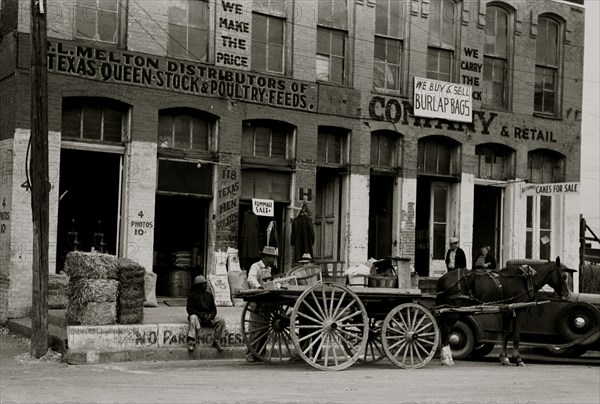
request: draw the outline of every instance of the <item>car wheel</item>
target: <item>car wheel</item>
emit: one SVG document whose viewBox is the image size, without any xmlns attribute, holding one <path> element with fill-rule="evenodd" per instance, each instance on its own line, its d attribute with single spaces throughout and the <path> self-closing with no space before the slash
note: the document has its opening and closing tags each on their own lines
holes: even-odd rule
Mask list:
<svg viewBox="0 0 600 404">
<path fill-rule="evenodd" d="M 495 344 L 493 343 L 485 343 L 473 348 L 472 353 L 471 351 L 470 357 L 474 359 L 479 359 L 484 357 L 491 353 L 495 346 Z"/>
<path fill-rule="evenodd" d="M 471 327 L 459 319 L 451 329 L 449 337 L 451 351 L 454 359 L 463 359 L 467 357 L 472 353 L 475 343 L 475 337 Z"/>
<path fill-rule="evenodd" d="M 552 356 L 568 358 L 576 358 L 581 356 L 587 352 L 587 348 L 579 346 L 574 347 L 566 348 L 552 348 L 554 347 L 545 348 L 545 352 L 546 352 Z"/>
<path fill-rule="evenodd" d="M 558 328 L 561 335 L 569 341 L 573 341 L 588 333 L 593 329 L 597 327 L 600 322 L 600 311 L 588 303 L 581 302 L 569 304 L 560 311 L 558 318 Z M 596 342 L 600 337 L 600 330 L 597 331 L 579 343 L 579 345 L 590 345 Z"/>
</svg>

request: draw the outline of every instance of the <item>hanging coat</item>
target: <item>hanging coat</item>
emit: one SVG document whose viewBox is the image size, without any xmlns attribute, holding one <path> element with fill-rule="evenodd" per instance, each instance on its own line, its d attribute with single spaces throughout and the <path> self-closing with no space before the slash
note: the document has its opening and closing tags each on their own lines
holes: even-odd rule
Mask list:
<svg viewBox="0 0 600 404">
<path fill-rule="evenodd" d="M 291 240 L 291 245 L 294 246 L 294 262 L 297 262 L 301 258 L 303 254 L 308 253 L 313 257 L 313 246 L 315 238 L 315 234 L 312 219 L 308 216 L 304 214 L 300 214 L 292 221 Z"/>
<path fill-rule="evenodd" d="M 278 246 L 277 226 L 275 220 L 271 221 L 268 227 L 267 228 L 267 240 L 266 245 L 268 246 L 272 246 L 277 248 L 279 245 Z"/>
</svg>

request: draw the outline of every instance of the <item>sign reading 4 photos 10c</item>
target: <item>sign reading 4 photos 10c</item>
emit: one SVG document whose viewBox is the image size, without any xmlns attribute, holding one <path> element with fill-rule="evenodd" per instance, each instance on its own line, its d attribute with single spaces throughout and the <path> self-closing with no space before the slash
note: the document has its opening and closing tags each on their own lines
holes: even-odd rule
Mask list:
<svg viewBox="0 0 600 404">
<path fill-rule="evenodd" d="M 472 122 L 472 91 L 471 86 L 423 78 L 415 77 L 414 82 L 414 100 L 413 107 L 415 116 L 419 117 L 445 119 L 450 121 L 465 122 Z"/>
</svg>

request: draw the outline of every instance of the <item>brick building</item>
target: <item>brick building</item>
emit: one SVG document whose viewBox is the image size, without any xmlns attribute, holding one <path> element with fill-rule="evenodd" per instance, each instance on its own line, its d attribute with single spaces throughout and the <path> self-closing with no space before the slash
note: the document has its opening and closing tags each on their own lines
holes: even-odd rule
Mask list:
<svg viewBox="0 0 600 404">
<path fill-rule="evenodd" d="M 94 249 L 129 257 L 158 273 L 158 294 L 168 294 L 168 273 L 176 263 L 190 264 L 197 271 L 212 272 L 214 252 L 238 247 L 248 236 L 245 220 L 253 198 L 273 201 L 274 217 L 257 217 L 259 245 L 277 238 L 280 270 L 292 264 L 291 225 L 303 203 L 309 207 L 316 235 L 313 254 L 316 260 L 342 268 L 374 258 L 394 256 L 410 258 L 420 276 L 436 276 L 445 272 L 444 257 L 449 236 L 459 237 L 470 267 L 479 242 L 488 242 L 500 263 L 512 258 L 560 258 L 571 267 L 578 265 L 580 128 L 583 67 L 583 6 L 578 1 L 326 0 L 279 1 L 273 0 L 181 0 L 159 1 L 121 0 L 48 0 L 49 135 L 51 272 L 59 271 L 67 251 Z M 30 132 L 29 1 L 0 0 L 0 228 L 0 317 L 23 317 L 31 304 L 32 226 L 25 165 Z M 415 113 L 414 78 L 431 79 L 469 91 L 468 121 Z"/>
</svg>

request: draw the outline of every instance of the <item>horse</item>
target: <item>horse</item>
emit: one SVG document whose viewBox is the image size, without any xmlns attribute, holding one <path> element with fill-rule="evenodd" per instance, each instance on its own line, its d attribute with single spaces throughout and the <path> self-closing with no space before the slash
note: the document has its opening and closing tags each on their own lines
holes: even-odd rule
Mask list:
<svg viewBox="0 0 600 404">
<path fill-rule="evenodd" d="M 440 277 L 436 286 L 436 307 L 452 306 L 459 307 L 478 305 L 504 305 L 514 303 L 521 303 L 534 301 L 536 292 L 542 287 L 547 284 L 552 287 L 557 295 L 564 297 L 569 291 L 567 284 L 567 273 L 575 272 L 559 262 L 561 258 L 557 257 L 555 262 L 536 260 L 524 260 L 528 265 L 513 264 L 509 260 L 509 265 L 498 271 L 474 271 L 462 269 L 453 270 Z M 521 310 L 502 311 L 502 348 L 500 354 L 500 361 L 502 365 L 512 365 L 507 355 L 507 344 L 509 336 L 511 323 L 513 327 L 513 359 L 518 366 L 525 366 L 519 354 Z M 446 312 L 437 316 L 438 323 L 441 335 L 441 359 L 442 365 L 453 366 L 453 361 L 449 343 L 450 330 L 459 318 L 459 313 Z"/>
</svg>

